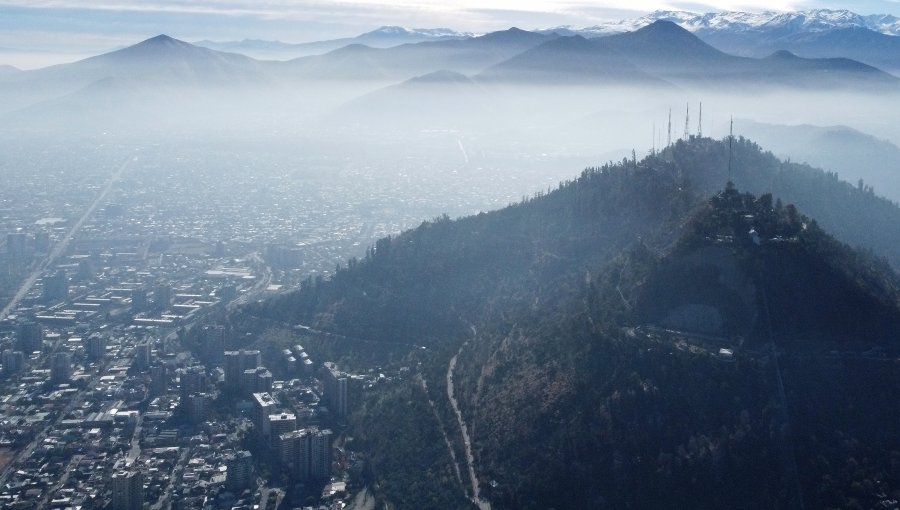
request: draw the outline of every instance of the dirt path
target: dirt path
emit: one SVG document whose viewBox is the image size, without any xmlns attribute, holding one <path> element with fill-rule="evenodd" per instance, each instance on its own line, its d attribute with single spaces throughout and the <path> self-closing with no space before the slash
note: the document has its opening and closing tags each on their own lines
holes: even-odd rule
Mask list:
<svg viewBox="0 0 900 510">
<path fill-rule="evenodd" d="M 472 453 L 470 438 L 468 434 L 467 426 L 459 409 L 454 393 L 453 377 L 458 357 L 469 341 L 467 341 L 461 346 L 459 351 L 451 359 L 449 364 L 446 378 L 448 399 L 457 418 L 462 437 L 468 471 L 469 476 L 472 488 L 472 501 L 482 510 L 490 510 L 490 504 L 486 501 L 482 500 L 480 496 L 480 489 L 474 466 L 474 457 Z M 476 335 L 476 328 L 471 326 L 473 337 Z"/>
<path fill-rule="evenodd" d="M 440 416 L 438 413 L 433 401 L 428 395 L 427 384 L 426 380 L 419 373 L 418 381 L 423 390 L 428 398 L 428 402 L 435 418 L 438 422 L 439 426 L 450 456 L 451 457 L 454 470 L 456 477 L 461 486 L 463 485 L 463 481 L 455 451 L 450 440 Z"/>
</svg>

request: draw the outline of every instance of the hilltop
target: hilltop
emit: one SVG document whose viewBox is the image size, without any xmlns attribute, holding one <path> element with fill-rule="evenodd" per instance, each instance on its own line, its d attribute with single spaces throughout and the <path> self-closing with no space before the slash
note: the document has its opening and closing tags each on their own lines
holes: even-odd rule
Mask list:
<svg viewBox="0 0 900 510">
<path fill-rule="evenodd" d="M 559 188 L 499 211 L 458 219 L 440 218 L 394 237 L 379 240 L 361 261 L 353 260 L 331 280 L 318 285 L 311 281 L 302 290 L 266 304 L 261 313 L 300 317 L 362 337 L 377 335 L 412 344 L 431 334 L 434 317 L 425 318 L 425 310 L 440 310 L 448 323 L 457 323 L 459 314 L 479 315 L 485 300 L 510 298 L 521 285 L 534 289 L 553 288 L 554 278 L 565 277 L 573 284 L 601 263 L 611 260 L 638 239 L 656 239 L 660 246 L 672 244 L 687 221 L 687 214 L 700 207 L 729 180 L 738 188 L 754 194 L 768 194 L 809 214 L 821 227 L 842 242 L 865 249 L 896 267 L 900 266 L 900 208 L 866 189 L 839 180 L 837 174 L 779 160 L 747 139 L 734 139 L 731 176 L 728 172 L 729 148 L 726 142 L 694 137 L 690 142 L 679 141 L 661 153 L 639 161 L 627 161 L 586 170 L 578 179 L 560 184 Z M 385 325 L 376 325 L 360 318 L 360 313 Z"/>
<path fill-rule="evenodd" d="M 588 169 L 577 179 L 502 210 L 460 219 L 439 218 L 372 246 L 363 260 L 352 260 L 331 279 L 309 279 L 300 291 L 245 309 L 243 313 L 379 342 L 379 352 L 331 346 L 339 356 L 384 356 L 385 345 L 418 345 L 401 362 L 416 368 L 408 381 L 371 393 L 355 414 L 352 426 L 365 453 L 367 484 L 380 487 L 376 497 L 404 508 L 434 505 L 464 508 L 469 482 L 452 477 L 454 458 L 432 444 L 447 432 L 459 469 L 467 469 L 446 394 L 452 374 L 462 416 L 467 421 L 481 493 L 496 508 L 654 508 L 665 504 L 703 508 L 792 508 L 804 500 L 815 506 L 845 506 L 850 500 L 878 504 L 879 492 L 856 494 L 853 487 L 890 465 L 883 455 L 849 477 L 834 467 L 865 451 L 898 449 L 898 427 L 858 423 L 859 409 L 880 417 L 886 403 L 900 400 L 893 383 L 878 385 L 879 391 L 855 391 L 879 380 L 900 382 L 900 373 L 884 356 L 895 354 L 900 316 L 897 275 L 885 260 L 853 249 L 828 235 L 826 226 L 786 200 L 818 195 L 833 209 L 845 211 L 884 207 L 894 215 L 898 207 L 809 167 L 782 163 L 747 140 L 733 140 L 733 180 L 772 185 L 772 195 L 754 196 L 730 184 L 722 191 L 728 159 L 728 142 L 694 138 L 639 161 L 635 159 Z M 432 469 L 446 474 L 424 490 L 420 474 Z M 847 230 L 856 213 L 832 218 L 836 226 Z M 883 494 L 900 491 L 900 483 L 890 479 Z M 838 437 L 853 437 L 854 447 L 842 449 Z M 835 387 L 835 377 L 853 382 Z M 714 482 L 724 490 L 706 490 Z"/>
<path fill-rule="evenodd" d="M 730 338 L 738 337 L 745 346 L 758 346 L 777 340 L 782 348 L 797 349 L 799 344 L 808 349 L 827 350 L 856 343 L 864 349 L 893 344 L 899 324 L 897 281 L 890 269 L 859 255 L 824 232 L 815 221 L 800 214 L 794 206 L 774 203 L 770 194 L 756 197 L 728 187 L 690 220 L 685 233 L 671 252 L 652 269 L 644 268 L 650 274 L 637 289 L 635 322 L 656 324 L 672 329 Z"/>
</svg>

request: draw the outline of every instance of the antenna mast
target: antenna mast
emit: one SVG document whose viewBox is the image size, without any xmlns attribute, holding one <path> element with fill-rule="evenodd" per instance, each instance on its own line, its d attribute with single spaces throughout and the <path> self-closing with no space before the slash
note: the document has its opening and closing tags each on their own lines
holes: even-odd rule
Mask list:
<svg viewBox="0 0 900 510">
<path fill-rule="evenodd" d="M 683 139 L 688 142 L 689 136 L 689 103 L 687 103 L 686 108 L 685 126 L 684 131 Z"/>
<path fill-rule="evenodd" d="M 670 107 L 669 109 L 668 118 L 668 126 L 667 147 L 671 146 L 672 140 L 671 142 L 672 127 L 671 120 L 671 116 L 672 112 Z"/>
<path fill-rule="evenodd" d="M 656 154 L 656 138 L 657 134 L 655 122 L 654 120 L 653 124 L 652 139 L 652 143 L 651 154 L 654 155 Z"/>
<path fill-rule="evenodd" d="M 698 129 L 697 134 L 698 132 L 698 138 L 702 138 L 702 102 L 700 102 L 699 107 L 699 112 Z"/>
<path fill-rule="evenodd" d="M 728 172 L 728 182 L 732 182 L 732 155 L 733 133 L 733 115 L 730 120 L 729 145 L 729 149 Z"/>
</svg>

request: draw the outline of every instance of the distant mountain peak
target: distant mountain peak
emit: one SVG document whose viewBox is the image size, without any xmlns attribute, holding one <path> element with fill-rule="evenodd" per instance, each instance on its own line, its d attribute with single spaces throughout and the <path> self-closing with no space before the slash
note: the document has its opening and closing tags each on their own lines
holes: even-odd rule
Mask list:
<svg viewBox="0 0 900 510">
<path fill-rule="evenodd" d="M 471 33 L 458 32 L 449 28 L 406 28 L 401 26 L 391 25 L 386 25 L 358 36 L 363 38 L 374 37 L 417 38 L 427 40 L 434 39 L 461 38 L 472 37 Z"/>
<path fill-rule="evenodd" d="M 472 83 L 472 80 L 464 74 L 454 71 L 446 70 L 439 70 L 434 72 L 412 78 L 404 83 L 409 84 L 429 84 L 468 83 Z"/>
<path fill-rule="evenodd" d="M 657 20 L 634 31 L 593 39 L 593 43 L 609 52 L 622 56 L 646 66 L 645 71 L 650 69 L 683 72 L 690 66 L 694 72 L 706 73 L 713 62 L 728 58 L 725 54 L 706 43 L 696 36 L 676 23 L 665 20 Z"/>
<path fill-rule="evenodd" d="M 492 32 L 484 35 L 481 37 L 496 36 L 513 36 L 527 34 L 532 33 L 514 26 L 508 29 Z"/>
<path fill-rule="evenodd" d="M 843 28 L 867 25 L 863 17 L 846 10 L 815 9 L 813 10 L 783 13 L 775 16 L 761 27 L 765 28 L 772 27 L 789 30 L 801 29 L 808 31 L 817 31 L 835 28 Z"/>
<path fill-rule="evenodd" d="M 492 32 L 476 38 L 483 41 L 504 42 L 518 41 L 532 39 L 545 39 L 549 36 L 540 33 L 527 31 L 516 27 L 512 27 L 505 30 Z"/>
<path fill-rule="evenodd" d="M 507 29 L 488 33 L 481 36 L 482 39 L 487 38 L 491 38 L 512 37 L 519 36 L 530 33 L 530 32 L 524 30 L 514 26 Z"/>
<path fill-rule="evenodd" d="M 657 20 L 627 35 L 635 39 L 640 39 L 657 44 L 678 45 L 687 45 L 695 47 L 705 47 L 709 50 L 718 52 L 714 48 L 710 47 L 704 43 L 695 35 L 675 22 L 664 20 Z"/>
<path fill-rule="evenodd" d="M 661 10 L 655 10 L 646 17 L 658 20 L 674 21 L 696 16 L 694 13 L 687 11 Z"/>
<path fill-rule="evenodd" d="M 225 55 L 232 55 L 227 53 L 221 53 L 174 38 L 165 34 L 161 34 L 130 46 L 108 53 L 89 58 L 89 61 L 110 59 L 124 61 L 158 61 L 163 62 L 175 59 L 188 59 L 199 62 L 216 54 L 220 56 Z"/>
<path fill-rule="evenodd" d="M 165 34 L 161 34 L 145 40 L 137 45 L 185 45 L 190 44 L 183 41 L 174 38 Z"/>
<path fill-rule="evenodd" d="M 768 58 L 775 60 L 797 60 L 801 58 L 793 53 L 787 50 L 779 50 L 771 54 Z"/>
<path fill-rule="evenodd" d="M 386 25 L 367 33 L 372 34 L 378 33 L 381 34 L 388 34 L 392 35 L 403 34 L 407 34 L 411 32 L 403 27 L 399 26 Z"/>
<path fill-rule="evenodd" d="M 150 55 L 162 52 L 181 51 L 200 48 L 184 41 L 179 40 L 165 34 L 161 34 L 128 47 L 122 49 L 112 54 L 133 55 Z"/>
<path fill-rule="evenodd" d="M 673 21 L 663 19 L 659 19 L 639 30 L 648 31 L 654 31 L 666 33 L 689 33 L 688 31 Z"/>
</svg>

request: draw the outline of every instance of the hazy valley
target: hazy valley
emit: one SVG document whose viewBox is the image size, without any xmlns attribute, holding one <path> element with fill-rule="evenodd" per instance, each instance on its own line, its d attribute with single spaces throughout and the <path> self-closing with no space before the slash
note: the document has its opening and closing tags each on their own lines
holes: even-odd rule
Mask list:
<svg viewBox="0 0 900 510">
<path fill-rule="evenodd" d="M 583 28 L 465 32 L 386 27 L 357 36 L 295 44 L 261 40 L 187 42 L 163 34 L 83 60 L 28 70 L 0 66 L 0 227 L 0 343 L 4 398 L 0 403 L 0 500 L 14 508 L 68 507 L 97 508 L 352 508 L 900 508 L 899 423 L 900 231 L 900 80 L 895 48 L 900 26 L 895 17 L 820 10 L 791 13 L 650 13 L 645 17 Z"/>
</svg>

